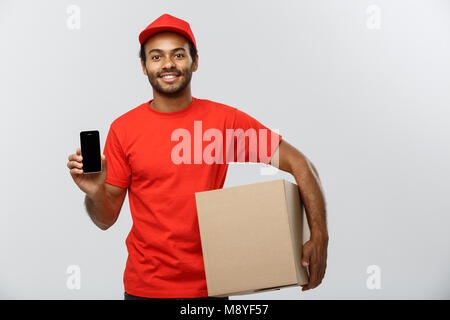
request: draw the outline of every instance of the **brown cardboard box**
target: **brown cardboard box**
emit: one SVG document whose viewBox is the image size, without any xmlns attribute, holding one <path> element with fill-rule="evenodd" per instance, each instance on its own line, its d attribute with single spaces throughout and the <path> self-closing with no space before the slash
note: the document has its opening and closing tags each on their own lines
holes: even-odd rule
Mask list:
<svg viewBox="0 0 450 320">
<path fill-rule="evenodd" d="M 207 284 L 209 296 L 223 296 L 247 294 L 306 284 L 309 278 L 307 269 L 301 265 L 301 258 L 302 246 L 311 237 L 298 186 L 283 179 L 272 181 L 195 193 Z"/>
</svg>

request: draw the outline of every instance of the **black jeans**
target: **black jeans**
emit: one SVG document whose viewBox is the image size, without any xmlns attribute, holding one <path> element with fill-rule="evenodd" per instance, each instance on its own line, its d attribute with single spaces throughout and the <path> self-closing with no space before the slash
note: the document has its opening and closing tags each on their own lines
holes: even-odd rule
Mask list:
<svg viewBox="0 0 450 320">
<path fill-rule="evenodd" d="M 209 300 L 229 300 L 229 298 L 228 296 L 224 297 L 209 297 L 189 298 L 151 298 L 135 296 L 127 293 L 128 292 L 124 292 L 124 300 L 152 300 L 156 301 L 167 300 L 188 300 L 192 299 L 196 300 L 200 300 L 204 299 Z"/>
</svg>

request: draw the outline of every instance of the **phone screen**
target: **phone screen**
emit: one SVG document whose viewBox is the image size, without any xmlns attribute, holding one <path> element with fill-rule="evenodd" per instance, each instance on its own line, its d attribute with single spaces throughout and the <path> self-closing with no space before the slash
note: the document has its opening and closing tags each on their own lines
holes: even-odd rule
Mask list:
<svg viewBox="0 0 450 320">
<path fill-rule="evenodd" d="M 81 153 L 83 166 L 82 168 L 84 173 L 90 173 L 101 172 L 101 155 L 100 144 L 99 131 L 95 130 L 91 131 L 80 131 Z"/>
</svg>

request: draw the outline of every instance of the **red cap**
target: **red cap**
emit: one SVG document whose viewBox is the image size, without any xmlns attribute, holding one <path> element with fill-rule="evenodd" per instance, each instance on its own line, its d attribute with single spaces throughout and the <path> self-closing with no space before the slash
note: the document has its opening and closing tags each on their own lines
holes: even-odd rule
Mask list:
<svg viewBox="0 0 450 320">
<path fill-rule="evenodd" d="M 151 36 L 159 32 L 166 31 L 170 31 L 178 33 L 184 36 L 192 42 L 197 50 L 195 39 L 189 24 L 185 21 L 181 19 L 175 17 L 169 14 L 163 14 L 149 25 L 140 33 L 139 37 L 139 41 L 141 45 Z"/>
</svg>

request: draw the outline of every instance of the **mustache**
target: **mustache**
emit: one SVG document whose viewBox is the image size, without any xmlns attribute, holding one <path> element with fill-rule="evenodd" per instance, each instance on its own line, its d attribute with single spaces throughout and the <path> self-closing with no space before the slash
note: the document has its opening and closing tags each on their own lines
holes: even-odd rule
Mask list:
<svg viewBox="0 0 450 320">
<path fill-rule="evenodd" d="M 161 77 L 162 74 L 171 73 L 173 73 L 177 76 L 179 76 L 183 73 L 176 71 L 164 71 L 160 73 L 159 72 L 158 77 Z"/>
</svg>

